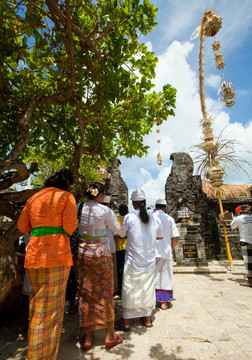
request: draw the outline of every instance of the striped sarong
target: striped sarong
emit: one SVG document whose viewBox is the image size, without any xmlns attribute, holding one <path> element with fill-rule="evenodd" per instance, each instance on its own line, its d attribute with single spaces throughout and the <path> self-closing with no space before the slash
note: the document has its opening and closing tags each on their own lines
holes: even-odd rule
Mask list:
<svg viewBox="0 0 252 360">
<path fill-rule="evenodd" d="M 87 255 L 84 250 L 85 244 L 79 243 L 79 250 L 75 259 L 74 264 L 79 303 L 79 315 L 80 327 L 83 332 L 96 330 L 105 328 L 113 322 L 115 317 L 114 312 L 113 283 L 113 262 L 111 256 Z"/>
<path fill-rule="evenodd" d="M 252 279 L 252 244 L 247 244 L 249 245 L 243 246 L 241 247 L 242 251 L 243 258 L 245 266 L 245 268 L 247 272 L 248 278 Z"/>
<path fill-rule="evenodd" d="M 64 266 L 59 267 L 41 268 L 30 268 L 26 269 L 32 287 L 32 291 L 30 297 L 30 320 L 28 334 L 28 347 L 27 358 L 30 360 L 53 360 L 57 359 L 61 335 L 63 321 L 66 287 L 70 269 L 70 267 Z"/>
</svg>

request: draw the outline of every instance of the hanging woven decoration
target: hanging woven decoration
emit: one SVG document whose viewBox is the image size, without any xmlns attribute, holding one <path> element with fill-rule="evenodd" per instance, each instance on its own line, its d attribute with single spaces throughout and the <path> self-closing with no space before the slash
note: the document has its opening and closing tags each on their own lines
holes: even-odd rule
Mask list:
<svg viewBox="0 0 252 360">
<path fill-rule="evenodd" d="M 223 59 L 223 55 L 222 51 L 219 51 L 221 47 L 220 41 L 214 41 L 213 45 L 212 43 L 212 48 L 215 53 L 215 58 L 216 68 L 220 70 L 224 68 L 225 64 L 225 63 Z"/>
<path fill-rule="evenodd" d="M 218 40 L 219 41 L 214 41 L 213 45 L 212 43 L 212 48 L 214 52 L 218 51 L 221 47 L 220 41 Z"/>
<path fill-rule="evenodd" d="M 223 82 L 221 85 L 221 86 L 218 91 L 218 95 L 220 95 L 220 99 L 226 103 L 224 104 L 228 107 L 232 107 L 235 103 L 235 95 L 236 97 L 235 89 L 231 82 L 229 82 L 223 81 Z"/>
<path fill-rule="evenodd" d="M 162 163 L 163 161 L 161 156 L 159 152 L 158 151 L 157 157 L 157 161 L 158 165 L 162 165 Z"/>
<path fill-rule="evenodd" d="M 223 59 L 223 53 L 220 51 L 216 53 L 215 56 L 216 68 L 220 70 L 224 68 L 225 64 L 225 63 Z"/>
<path fill-rule="evenodd" d="M 163 123 L 163 119 L 159 119 L 155 118 L 154 121 L 157 126 L 161 125 Z"/>
<path fill-rule="evenodd" d="M 210 181 L 213 187 L 219 187 L 223 184 L 223 180 L 222 179 L 225 173 L 225 168 L 220 166 L 217 161 L 215 161 L 208 167 L 207 176 L 207 177 Z"/>
<path fill-rule="evenodd" d="M 205 36 L 212 37 L 216 35 L 222 26 L 222 17 L 218 16 L 216 12 L 212 9 L 209 9 L 205 11 L 203 19 L 203 32 Z"/>
<path fill-rule="evenodd" d="M 158 165 L 162 165 L 163 160 L 162 159 L 161 155 L 160 154 L 160 150 L 161 138 L 157 139 L 156 141 L 159 145 L 159 151 L 157 155 L 157 163 Z M 154 121 L 157 127 L 159 127 L 163 122 L 163 119 L 154 119 Z M 156 133 L 160 134 L 158 133 L 160 133 L 160 129 L 158 128 L 156 129 Z"/>
</svg>

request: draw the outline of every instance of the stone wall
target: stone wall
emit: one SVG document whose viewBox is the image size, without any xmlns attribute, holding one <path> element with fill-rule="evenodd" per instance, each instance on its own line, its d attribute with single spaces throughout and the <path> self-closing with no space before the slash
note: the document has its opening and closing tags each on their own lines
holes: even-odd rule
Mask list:
<svg viewBox="0 0 252 360">
<path fill-rule="evenodd" d="M 111 165 L 107 168 L 107 172 L 112 175 L 110 177 L 106 182 L 105 187 L 106 195 L 109 195 L 111 198 L 111 208 L 117 212 L 118 208 L 121 204 L 125 204 L 128 205 L 128 188 L 121 176 L 121 173 L 119 168 L 121 163 L 119 159 L 115 161 L 111 161 Z"/>
<path fill-rule="evenodd" d="M 193 162 L 190 156 L 187 153 L 180 152 L 176 153 L 171 153 L 170 158 L 173 162 L 171 172 L 167 179 L 165 186 L 165 191 L 167 202 L 168 207 L 168 211 L 171 216 L 176 219 L 177 215 L 177 211 L 183 206 L 187 206 L 193 214 L 199 214 L 202 212 L 200 207 L 205 207 L 205 202 L 201 201 L 206 197 L 202 191 L 202 184 L 200 176 L 193 176 Z"/>
<path fill-rule="evenodd" d="M 201 177 L 193 175 L 193 162 L 190 156 L 186 153 L 179 152 L 171 154 L 170 158 L 173 162 L 171 172 L 167 179 L 165 186 L 165 191 L 168 208 L 168 213 L 177 221 L 177 212 L 181 207 L 186 206 L 190 209 L 190 217 L 189 222 L 177 222 L 178 229 L 180 233 L 180 236 L 175 255 L 178 264 L 192 264 L 201 265 L 207 261 L 213 259 L 220 260 L 227 259 L 225 240 L 223 235 L 222 224 L 219 220 L 219 204 L 217 199 L 208 199 L 202 189 Z M 107 170 L 111 175 L 107 181 L 105 186 L 107 195 L 111 196 L 112 202 L 112 209 L 117 212 L 119 205 L 124 203 L 128 205 L 128 188 L 121 176 L 120 167 L 120 159 L 111 163 Z M 228 224 L 227 226 L 230 248 L 233 259 L 241 259 L 241 252 L 237 245 L 239 242 L 239 232 L 230 230 Z M 243 197 L 241 198 L 231 198 L 223 200 L 223 209 L 234 213 L 236 206 L 246 203 L 252 206 L 252 197 Z"/>
<path fill-rule="evenodd" d="M 189 208 L 190 219 L 188 223 L 181 223 L 177 224 L 180 232 L 180 238 L 176 250 L 176 262 L 181 263 L 196 262 L 205 261 L 205 259 L 227 259 L 225 241 L 222 228 L 222 224 L 219 220 L 219 204 L 217 199 L 208 199 L 202 190 L 202 184 L 200 176 L 193 175 L 193 162 L 190 156 L 186 153 L 179 152 L 171 154 L 170 158 L 173 162 L 171 172 L 167 179 L 165 186 L 165 191 L 168 208 L 168 212 L 177 222 L 177 211 L 185 206 Z M 230 247 L 233 259 L 241 259 L 241 253 L 237 245 L 239 242 L 239 233 L 236 231 L 231 231 L 227 225 Z M 242 203 L 249 203 L 252 207 L 252 198 L 244 197 L 223 200 L 223 209 L 234 213 L 235 208 Z M 197 257 L 191 251 L 191 259 L 188 251 L 186 259 L 184 254 L 188 244 L 188 250 L 191 245 L 196 245 Z"/>
</svg>

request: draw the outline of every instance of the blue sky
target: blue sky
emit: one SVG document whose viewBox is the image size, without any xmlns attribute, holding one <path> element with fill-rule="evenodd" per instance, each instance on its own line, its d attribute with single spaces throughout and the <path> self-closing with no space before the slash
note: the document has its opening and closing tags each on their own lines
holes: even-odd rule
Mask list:
<svg viewBox="0 0 252 360">
<path fill-rule="evenodd" d="M 165 182 L 170 172 L 171 167 L 170 154 L 174 152 L 189 151 L 191 146 L 202 142 L 199 122 L 202 117 L 198 92 L 198 67 L 199 37 L 190 42 L 190 37 L 195 28 L 199 26 L 205 10 L 212 8 L 223 18 L 222 27 L 215 38 L 206 38 L 205 45 L 205 62 L 206 104 L 208 113 L 214 118 L 213 128 L 215 137 L 226 127 L 225 138 L 236 140 L 242 145 L 235 147 L 236 154 L 252 162 L 252 155 L 246 151 L 252 151 L 252 112 L 251 108 L 252 92 L 252 47 L 251 43 L 252 33 L 252 5 L 251 0 L 209 0 L 151 0 L 153 4 L 159 8 L 157 16 L 158 26 L 149 34 L 141 39 L 154 51 L 159 60 L 156 72 L 155 82 L 157 92 L 164 84 L 169 83 L 177 89 L 177 103 L 175 111 L 176 116 L 170 118 L 159 127 L 160 133 L 156 133 L 156 127 L 145 139 L 145 144 L 150 146 L 149 155 L 140 159 L 136 157 L 129 159 L 121 158 L 121 174 L 127 185 L 130 193 L 137 188 L 142 188 L 146 191 L 148 205 L 154 204 L 156 199 L 165 196 L 164 192 Z M 217 92 L 223 79 L 228 82 L 232 82 L 236 90 L 236 104 L 230 109 L 219 99 Z M 244 167 L 250 176 L 241 171 L 235 172 L 227 169 L 225 183 L 238 184 L 251 184 L 252 170 L 248 167 Z M 214 55 L 211 46 L 214 40 L 220 40 L 225 64 L 224 69 L 219 71 L 215 67 Z M 156 156 L 159 151 L 163 159 L 163 166 L 157 165 Z M 161 145 L 156 142 L 157 138 L 161 138 Z"/>
</svg>

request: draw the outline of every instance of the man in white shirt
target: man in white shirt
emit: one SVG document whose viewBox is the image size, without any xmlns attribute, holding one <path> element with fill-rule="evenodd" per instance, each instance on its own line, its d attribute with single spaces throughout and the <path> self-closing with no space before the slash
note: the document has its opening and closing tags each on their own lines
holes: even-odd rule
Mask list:
<svg viewBox="0 0 252 360">
<path fill-rule="evenodd" d="M 155 287 L 154 283 L 155 277 L 155 255 L 156 241 L 163 238 L 161 221 L 153 215 L 150 211 L 146 210 L 146 198 L 143 190 L 139 189 L 133 192 L 131 196 L 132 203 L 135 211 L 126 215 L 123 222 L 123 234 L 119 235 L 122 237 L 127 237 L 122 289 L 122 303 L 123 331 L 130 331 L 130 319 L 139 317 L 146 327 L 152 327 L 151 316 L 152 311 L 155 307 Z"/>
<path fill-rule="evenodd" d="M 242 205 L 239 207 L 240 211 L 240 215 L 233 219 L 230 225 L 232 230 L 233 229 L 239 228 L 240 238 L 240 242 L 241 248 L 246 270 L 247 270 L 247 281 L 239 285 L 244 286 L 252 287 L 252 215 L 250 211 L 252 206 L 246 205 Z"/>
<path fill-rule="evenodd" d="M 167 203 L 165 199 L 160 199 L 156 201 L 156 209 L 155 216 L 159 218 L 162 224 L 163 234 L 163 241 L 157 242 L 156 247 L 156 274 L 155 278 L 156 300 L 157 303 L 161 303 L 161 309 L 164 310 L 168 309 L 170 303 L 173 299 L 173 277 L 172 254 L 174 249 L 177 244 L 179 235 L 174 219 L 170 216 L 166 214 Z"/>
</svg>

